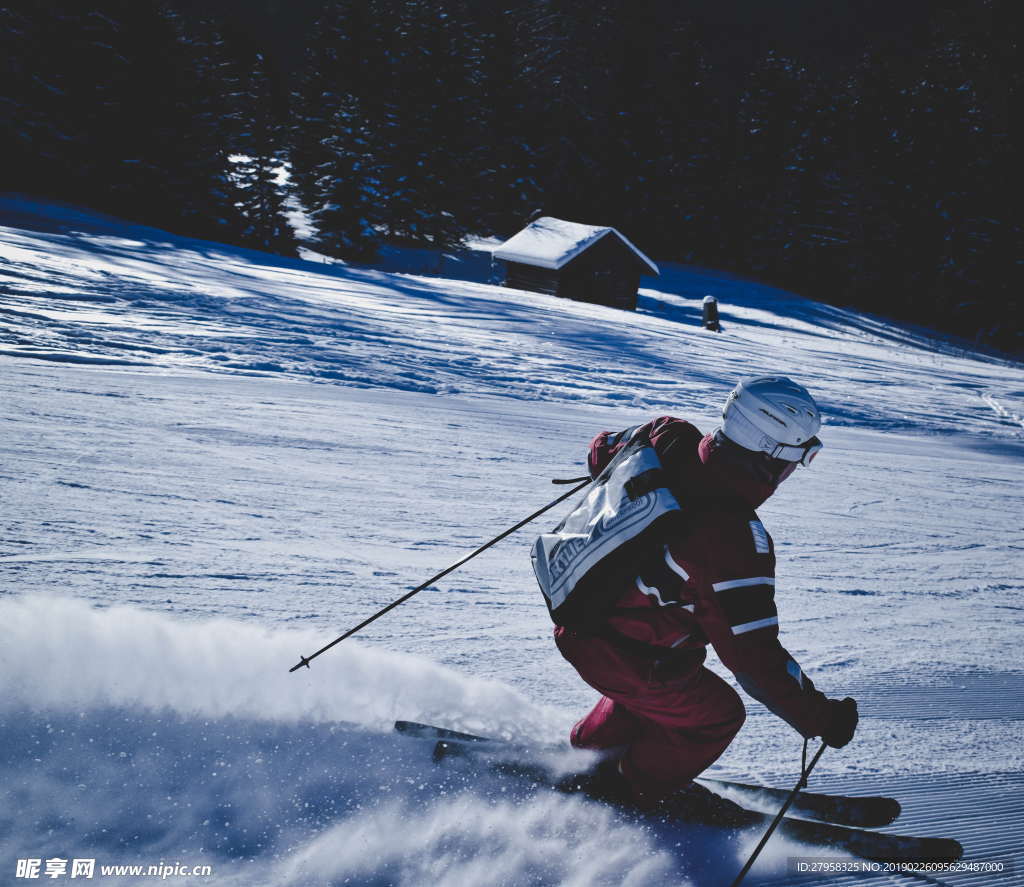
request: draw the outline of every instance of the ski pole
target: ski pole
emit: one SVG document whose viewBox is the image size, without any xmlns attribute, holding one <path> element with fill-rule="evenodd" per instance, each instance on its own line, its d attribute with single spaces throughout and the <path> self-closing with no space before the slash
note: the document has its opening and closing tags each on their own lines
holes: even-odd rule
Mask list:
<svg viewBox="0 0 1024 887">
<path fill-rule="evenodd" d="M 553 483 L 563 484 L 581 481 L 578 485 L 553 501 L 484 544 L 465 557 L 435 575 L 323 647 L 308 657 L 300 656 L 300 661 L 288 671 L 293 672 L 305 665 L 308 669 L 311 661 L 337 644 L 356 633 L 432 584 L 455 570 L 476 556 L 524 526 L 591 483 L 591 477 L 575 478 L 568 480 L 554 480 Z"/>
<path fill-rule="evenodd" d="M 806 788 L 809 775 L 826 748 L 826 744 L 823 742 L 808 766 L 806 762 L 808 740 L 804 739 L 800 778 L 778 813 L 730 887 L 738 887 L 748 872 L 801 789 Z"/>
</svg>

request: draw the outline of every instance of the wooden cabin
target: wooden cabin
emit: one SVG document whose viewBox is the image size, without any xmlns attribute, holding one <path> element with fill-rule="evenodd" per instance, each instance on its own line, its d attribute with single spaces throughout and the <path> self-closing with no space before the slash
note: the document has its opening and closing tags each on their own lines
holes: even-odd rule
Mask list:
<svg viewBox="0 0 1024 887">
<path fill-rule="evenodd" d="M 541 216 L 493 252 L 493 257 L 506 265 L 504 286 L 630 310 L 636 309 L 640 275 L 659 275 L 657 266 L 616 229 L 582 224 Z"/>
</svg>

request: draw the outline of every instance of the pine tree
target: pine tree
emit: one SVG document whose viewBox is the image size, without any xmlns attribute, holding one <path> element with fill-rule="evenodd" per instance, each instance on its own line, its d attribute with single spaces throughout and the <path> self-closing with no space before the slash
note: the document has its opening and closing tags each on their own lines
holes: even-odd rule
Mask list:
<svg viewBox="0 0 1024 887">
<path fill-rule="evenodd" d="M 347 95 L 330 121 L 332 134 L 325 139 L 322 146 L 327 157 L 317 170 L 316 189 L 316 209 L 311 215 L 319 234 L 316 247 L 327 254 L 358 262 L 370 262 L 376 256 L 382 237 L 379 215 L 381 205 L 380 184 L 375 164 L 373 144 L 358 98 Z"/>
<path fill-rule="evenodd" d="M 675 15 L 659 27 L 660 44 L 656 44 L 649 93 L 654 104 L 648 112 L 653 118 L 650 135 L 638 141 L 638 155 L 632 162 L 637 164 L 642 183 L 630 204 L 635 208 L 627 224 L 630 231 L 642 231 L 653 254 L 681 261 L 695 261 L 710 265 L 725 261 L 730 249 L 722 228 L 722 183 L 728 163 L 723 151 L 725 136 L 721 98 L 716 88 L 714 74 L 690 22 Z"/>
<path fill-rule="evenodd" d="M 838 301 L 891 313 L 894 292 L 901 290 L 904 261 L 900 232 L 900 207 L 904 201 L 903 167 L 908 143 L 905 130 L 907 113 L 904 85 L 907 75 L 902 66 L 884 52 L 867 52 L 843 85 L 832 107 L 838 118 L 834 140 L 841 186 L 836 195 L 843 203 L 835 211 L 846 216 L 837 223 L 847 232 L 846 255 L 834 270 L 830 288 L 814 294 L 826 295 Z"/>
<path fill-rule="evenodd" d="M 173 66 L 173 88 L 165 101 L 154 101 L 156 113 L 149 129 L 154 137 L 149 148 L 155 168 L 149 188 L 151 197 L 161 206 L 162 223 L 193 235 L 235 243 L 246 243 L 245 222 L 239 208 L 241 196 L 231 155 L 243 150 L 244 119 L 239 64 L 213 23 L 203 18 L 185 23 L 180 14 L 165 8 L 161 13 L 174 38 L 173 50 L 164 56 Z"/>
<path fill-rule="evenodd" d="M 0 190 L 24 189 L 26 183 L 36 183 L 41 177 L 42 165 L 39 150 L 42 145 L 55 142 L 53 115 L 47 113 L 53 102 L 52 84 L 49 80 L 50 73 L 37 64 L 43 56 L 45 42 L 41 31 L 38 11 L 33 15 L 11 7 L 0 7 L 0 142 L 5 146 L 6 160 L 0 167 Z"/>
<path fill-rule="evenodd" d="M 77 4 L 55 2 L 39 5 L 14 20 L 22 36 L 7 58 L 17 92 L 14 143 L 23 161 L 18 168 L 21 187 L 190 234 L 230 239 L 239 232 L 227 172 L 224 121 L 231 120 L 218 96 L 222 84 L 207 52 L 187 37 L 179 16 L 150 5 L 108 1 L 83 9 Z"/>
<path fill-rule="evenodd" d="M 805 159 L 800 152 L 799 135 L 808 124 L 808 73 L 798 62 L 771 51 L 752 72 L 737 107 L 734 203 L 729 207 L 731 227 L 737 246 L 741 249 L 745 268 L 779 281 L 793 266 L 785 253 L 797 243 L 801 193 L 807 174 Z"/>
<path fill-rule="evenodd" d="M 462 159 L 461 190 L 458 211 L 465 216 L 467 227 L 480 233 L 510 235 L 519 229 L 540 201 L 537 162 L 537 146 L 543 136 L 531 126 L 528 111 L 530 97 L 537 89 L 535 69 L 531 62 L 530 28 L 518 9 L 509 9 L 500 5 L 467 3 L 464 8 L 469 38 L 469 90 L 462 129 L 467 150 Z"/>
<path fill-rule="evenodd" d="M 18 164 L 15 175 L 18 186 L 73 201 L 92 202 L 101 208 L 114 208 L 104 185 L 117 184 L 119 176 L 134 173 L 119 163 L 120 153 L 109 154 L 111 136 L 122 131 L 120 94 L 130 62 L 119 50 L 125 39 L 122 23 L 98 8 L 83 10 L 72 4 L 55 3 L 30 7 L 22 11 L 5 10 L 5 68 L 11 79 L 4 78 L 5 105 L 13 112 L 5 129 Z"/>
<path fill-rule="evenodd" d="M 915 219 L 925 235 L 918 243 L 918 262 L 923 271 L 916 283 L 936 316 L 948 323 L 961 323 L 982 312 L 989 314 L 991 309 L 982 305 L 998 294 L 1006 296 L 1015 291 L 1009 281 L 1020 273 L 999 245 L 1002 224 L 1015 217 L 997 170 L 1008 173 L 999 111 L 994 103 L 992 69 L 998 63 L 991 31 L 983 25 L 985 13 L 993 11 L 993 4 L 976 0 L 965 7 L 938 12 L 930 46 L 922 68 L 922 76 L 910 87 L 915 167 Z"/>
<path fill-rule="evenodd" d="M 310 215 L 315 214 L 320 207 L 321 189 L 319 184 L 324 164 L 333 156 L 326 143 L 332 134 L 332 122 L 342 102 L 343 95 L 351 92 L 349 57 L 356 51 L 350 36 L 350 5 L 346 2 L 334 2 L 327 5 L 314 27 L 305 51 L 305 59 L 297 87 L 291 94 L 291 121 L 289 129 L 289 155 L 291 162 L 291 180 L 300 203 Z"/>
<path fill-rule="evenodd" d="M 420 0 L 398 0 L 385 6 L 397 29 L 389 38 L 379 79 L 384 90 L 370 117 L 375 127 L 375 156 L 379 173 L 384 216 L 390 238 L 444 249 L 458 245 L 466 232 L 456 213 L 465 182 L 462 164 L 468 152 L 462 124 L 467 108 L 465 100 L 470 79 L 468 41 L 449 4 Z"/>
<path fill-rule="evenodd" d="M 606 142 L 616 136 L 614 114 L 608 105 L 611 76 L 608 47 L 614 37 L 616 0 L 551 0 L 537 0 L 529 12 L 535 23 L 536 50 L 534 60 L 541 88 L 530 98 L 533 125 L 546 136 L 537 157 L 547 213 L 579 222 L 601 218 L 611 224 L 609 197 L 616 183 L 607 177 Z"/>
<path fill-rule="evenodd" d="M 241 158 L 236 162 L 234 174 L 240 193 L 239 207 L 245 220 L 241 238 L 243 243 L 267 251 L 294 255 L 296 248 L 295 236 L 286 218 L 284 174 L 284 124 L 279 118 L 263 55 L 257 53 L 247 74 L 241 94 L 241 114 L 244 123 L 236 143 Z"/>
</svg>

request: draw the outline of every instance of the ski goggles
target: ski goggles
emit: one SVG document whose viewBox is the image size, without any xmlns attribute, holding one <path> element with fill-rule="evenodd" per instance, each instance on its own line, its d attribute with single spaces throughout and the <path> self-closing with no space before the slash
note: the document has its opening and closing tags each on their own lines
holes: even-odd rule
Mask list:
<svg viewBox="0 0 1024 887">
<path fill-rule="evenodd" d="M 809 439 L 805 444 L 794 446 L 779 444 L 769 454 L 772 458 L 781 459 L 793 463 L 794 467 L 798 464 L 808 467 L 824 446 L 816 435 Z"/>
</svg>

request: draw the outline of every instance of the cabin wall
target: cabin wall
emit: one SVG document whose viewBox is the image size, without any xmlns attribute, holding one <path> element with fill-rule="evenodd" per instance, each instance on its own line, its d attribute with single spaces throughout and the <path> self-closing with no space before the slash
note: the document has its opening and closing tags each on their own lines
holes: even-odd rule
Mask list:
<svg viewBox="0 0 1024 887">
<path fill-rule="evenodd" d="M 575 300 L 605 305 L 627 310 L 635 310 L 640 277 L 636 257 L 614 234 L 608 234 L 571 262 L 561 269 L 562 281 L 559 294 Z"/>
<path fill-rule="evenodd" d="M 635 311 L 641 271 L 639 258 L 616 236 L 610 232 L 558 271 L 538 267 L 515 262 L 507 262 L 504 286 Z"/>
<path fill-rule="evenodd" d="M 559 295 L 560 276 L 558 271 L 512 262 L 506 262 L 506 273 L 504 285 L 507 287 L 552 295 Z"/>
</svg>

